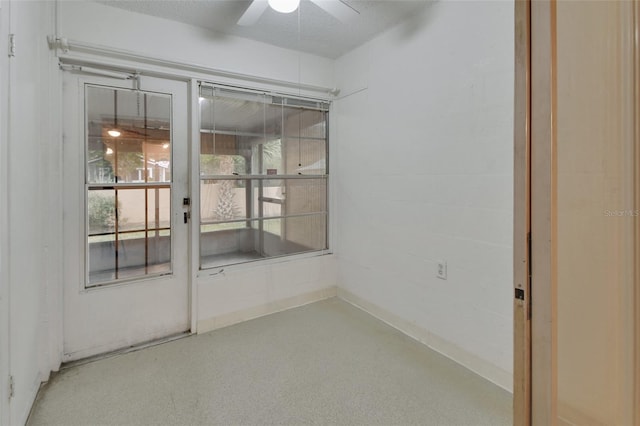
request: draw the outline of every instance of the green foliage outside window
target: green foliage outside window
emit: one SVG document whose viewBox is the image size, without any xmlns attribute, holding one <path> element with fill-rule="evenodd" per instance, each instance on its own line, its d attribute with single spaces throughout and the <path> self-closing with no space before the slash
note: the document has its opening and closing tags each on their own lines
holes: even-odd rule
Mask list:
<svg viewBox="0 0 640 426">
<path fill-rule="evenodd" d="M 121 208 L 120 203 L 118 203 L 118 210 L 116 213 L 115 204 L 115 196 L 113 195 L 89 194 L 88 205 L 89 235 L 96 234 L 113 232 L 115 230 L 116 218 L 117 218 L 116 214 L 119 213 Z"/>
</svg>

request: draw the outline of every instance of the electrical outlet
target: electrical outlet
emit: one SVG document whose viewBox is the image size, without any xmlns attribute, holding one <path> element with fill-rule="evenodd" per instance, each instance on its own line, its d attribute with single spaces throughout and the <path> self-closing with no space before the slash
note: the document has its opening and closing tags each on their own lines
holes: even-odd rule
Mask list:
<svg viewBox="0 0 640 426">
<path fill-rule="evenodd" d="M 447 265 L 446 261 L 441 260 L 437 262 L 437 270 L 436 277 L 445 280 L 447 279 Z"/>
</svg>

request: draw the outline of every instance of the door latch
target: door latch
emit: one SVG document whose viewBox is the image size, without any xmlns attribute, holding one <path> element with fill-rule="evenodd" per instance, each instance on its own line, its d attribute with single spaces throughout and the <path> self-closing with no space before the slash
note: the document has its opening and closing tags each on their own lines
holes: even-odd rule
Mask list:
<svg viewBox="0 0 640 426">
<path fill-rule="evenodd" d="M 184 212 L 183 215 L 183 219 L 185 224 L 187 224 L 189 219 L 190 219 L 190 212 Z"/>
<path fill-rule="evenodd" d="M 517 288 L 515 290 L 515 298 L 519 300 L 524 300 L 525 298 L 525 293 L 523 289 Z"/>
</svg>

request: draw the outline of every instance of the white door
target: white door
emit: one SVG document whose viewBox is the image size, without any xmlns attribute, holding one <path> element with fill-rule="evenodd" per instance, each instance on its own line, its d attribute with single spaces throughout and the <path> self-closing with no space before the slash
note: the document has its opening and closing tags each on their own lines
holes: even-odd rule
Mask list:
<svg viewBox="0 0 640 426">
<path fill-rule="evenodd" d="M 187 83 L 143 76 L 133 79 L 89 76 L 67 71 L 64 76 L 63 97 L 64 133 L 64 232 L 65 262 L 63 361 L 70 361 L 187 331 L 190 327 L 188 269 L 188 208 L 183 201 L 188 195 Z"/>
</svg>

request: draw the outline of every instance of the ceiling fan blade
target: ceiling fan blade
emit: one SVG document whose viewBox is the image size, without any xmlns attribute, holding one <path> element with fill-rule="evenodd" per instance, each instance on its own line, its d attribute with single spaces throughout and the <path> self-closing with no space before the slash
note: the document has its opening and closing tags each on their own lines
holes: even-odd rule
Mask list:
<svg viewBox="0 0 640 426">
<path fill-rule="evenodd" d="M 360 14 L 357 10 L 345 2 L 341 0 L 310 0 L 315 4 L 331 15 L 342 22 L 346 22 L 352 18 Z"/>
<path fill-rule="evenodd" d="M 243 26 L 250 26 L 255 24 L 264 12 L 268 6 L 268 0 L 253 0 L 248 8 L 240 18 L 237 23 L 238 25 Z"/>
</svg>

